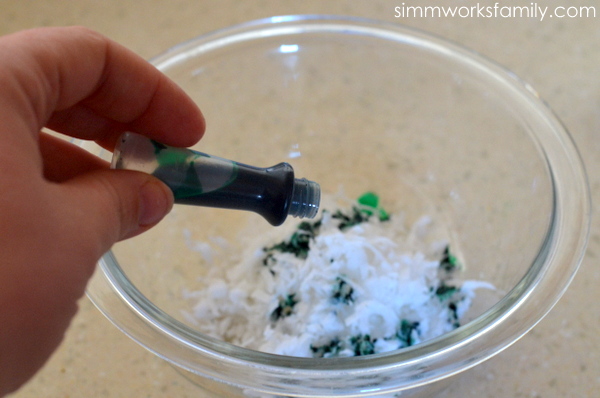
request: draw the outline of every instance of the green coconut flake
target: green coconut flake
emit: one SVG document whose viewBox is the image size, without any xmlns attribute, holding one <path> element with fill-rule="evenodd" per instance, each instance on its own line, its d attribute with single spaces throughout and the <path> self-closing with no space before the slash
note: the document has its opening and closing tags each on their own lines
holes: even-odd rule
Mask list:
<svg viewBox="0 0 600 398">
<path fill-rule="evenodd" d="M 412 346 L 416 341 L 415 337 L 418 336 L 419 330 L 419 322 L 415 321 L 410 321 L 406 319 L 403 319 L 400 324 L 396 336 L 401 343 L 400 348 Z"/>
<path fill-rule="evenodd" d="M 314 358 L 334 357 L 338 355 L 341 350 L 342 352 L 343 346 L 342 342 L 338 338 L 334 338 L 328 343 L 323 345 L 317 346 L 311 345 L 310 349 L 313 354 Z"/>
<path fill-rule="evenodd" d="M 339 302 L 345 304 L 351 304 L 354 300 L 354 290 L 352 286 L 345 280 L 341 277 L 337 277 L 333 290 L 332 297 L 335 302 Z"/>
<path fill-rule="evenodd" d="M 350 342 L 352 345 L 355 356 L 371 355 L 375 353 L 375 343 L 377 339 L 372 339 L 369 334 L 360 334 L 350 338 Z"/>
<path fill-rule="evenodd" d="M 390 218 L 389 214 L 385 209 L 380 206 L 380 200 L 378 195 L 373 192 L 369 191 L 361 195 L 357 200 L 358 203 L 364 207 L 360 210 L 370 216 L 377 213 L 380 221 L 386 221 Z"/>
<path fill-rule="evenodd" d="M 451 272 L 459 268 L 460 268 L 460 264 L 457 258 L 450 250 L 449 246 L 446 246 L 443 253 L 442 252 L 442 257 L 440 261 L 440 268 L 448 272 Z"/>
<path fill-rule="evenodd" d="M 298 303 L 298 301 L 295 294 L 291 294 L 286 297 L 279 300 L 279 305 L 273 311 L 270 316 L 271 320 L 275 322 L 280 319 L 289 316 L 293 313 L 294 306 Z"/>
</svg>

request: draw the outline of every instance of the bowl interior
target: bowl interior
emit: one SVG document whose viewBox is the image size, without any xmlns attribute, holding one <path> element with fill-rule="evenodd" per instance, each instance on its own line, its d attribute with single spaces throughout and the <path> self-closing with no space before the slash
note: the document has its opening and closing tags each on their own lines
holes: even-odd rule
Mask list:
<svg viewBox="0 0 600 398">
<path fill-rule="evenodd" d="M 270 35 L 238 38 L 216 48 L 193 48 L 155 60 L 156 65 L 185 89 L 202 108 L 208 122 L 207 134 L 194 149 L 257 166 L 269 166 L 284 160 L 293 165 L 297 175 L 319 182 L 325 195 L 341 192 L 352 199 L 366 191 L 377 192 L 390 212 L 404 215 L 409 224 L 424 214 L 447 226 L 449 237 L 466 267 L 462 277 L 489 281 L 497 287 L 497 292 L 483 292 L 470 314 L 473 318 L 492 306 L 520 280 L 532 264 L 546 238 L 553 213 L 553 188 L 548 166 L 531 127 L 520 116 L 517 104 L 498 82 L 450 52 L 406 38 L 389 39 L 375 35 L 316 31 L 276 32 Z M 186 322 L 181 312 L 190 306 L 181 292 L 199 288 L 198 280 L 208 268 L 231 266 L 257 235 L 273 234 L 272 227 L 257 215 L 251 213 L 178 206 L 167 219 L 147 234 L 114 246 L 113 252 L 128 278 L 151 302 L 176 319 Z"/>
</svg>

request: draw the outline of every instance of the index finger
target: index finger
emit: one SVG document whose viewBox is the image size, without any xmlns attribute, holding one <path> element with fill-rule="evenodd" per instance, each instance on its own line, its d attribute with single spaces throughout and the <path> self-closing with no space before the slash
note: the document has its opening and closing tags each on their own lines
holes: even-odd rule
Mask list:
<svg viewBox="0 0 600 398">
<path fill-rule="evenodd" d="M 190 146 L 200 139 L 205 129 L 204 119 L 196 104 L 174 83 L 153 66 L 133 52 L 97 33 L 81 27 L 44 28 L 21 32 L 3 38 L 0 42 L 0 48 L 4 55 L 0 60 L 0 70 L 11 71 L 0 76 L 3 92 L 0 96 L 11 101 L 0 101 L 12 108 L 3 115 L 29 120 L 28 130 L 37 134 L 43 125 L 77 138 L 97 140 L 104 143 L 113 142 L 123 130 L 132 130 L 168 144 L 176 146 Z"/>
</svg>

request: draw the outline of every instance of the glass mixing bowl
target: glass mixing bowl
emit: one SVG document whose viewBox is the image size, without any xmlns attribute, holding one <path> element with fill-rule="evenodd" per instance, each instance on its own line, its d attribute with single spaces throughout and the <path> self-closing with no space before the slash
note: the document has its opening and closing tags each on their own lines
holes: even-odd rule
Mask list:
<svg viewBox="0 0 600 398">
<path fill-rule="evenodd" d="M 273 227 L 254 213 L 194 207 L 178 206 L 155 228 L 143 235 L 118 244 L 102 258 L 88 290 L 89 297 L 116 326 L 140 344 L 172 364 L 212 397 L 303 397 L 430 396 L 454 375 L 474 366 L 515 342 L 548 312 L 568 286 L 580 262 L 586 244 L 590 214 L 588 186 L 580 158 L 565 128 L 529 86 L 496 64 L 454 44 L 399 25 L 330 16 L 287 16 L 246 23 L 188 41 L 151 60 L 153 64 L 185 89 L 202 109 L 208 122 L 208 131 L 195 150 L 262 167 L 288 160 L 300 176 L 319 182 L 325 195 L 343 191 L 350 198 L 370 190 L 378 193 L 389 211 L 404 213 L 408 222 L 425 214 L 444 222 L 465 268 L 463 277 L 491 282 L 497 289 L 480 292 L 463 326 L 438 338 L 402 350 L 362 357 L 319 359 L 278 356 L 238 347 L 199 333 L 183 314 L 191 306 L 182 292 L 193 290 L 208 268 L 224 266 L 226 258 L 244 251 L 248 236 L 273 233 Z M 109 160 L 111 154 L 86 141 L 80 145 Z M 190 248 L 194 244 L 210 248 L 204 256 Z M 218 249 L 227 240 L 227 249 Z"/>
</svg>

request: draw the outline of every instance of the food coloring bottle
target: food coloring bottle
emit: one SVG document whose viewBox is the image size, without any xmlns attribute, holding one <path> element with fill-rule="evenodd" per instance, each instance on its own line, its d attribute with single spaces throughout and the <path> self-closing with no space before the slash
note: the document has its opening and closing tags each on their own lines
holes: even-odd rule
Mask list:
<svg viewBox="0 0 600 398">
<path fill-rule="evenodd" d="M 282 224 L 288 215 L 301 218 L 314 218 L 318 211 L 320 199 L 320 186 L 311 180 L 295 178 L 292 166 L 287 163 L 280 163 L 272 167 L 262 168 L 251 166 L 188 149 L 167 146 L 135 133 L 127 132 L 120 137 L 115 149 L 111 167 L 117 169 L 126 169 L 146 172 L 160 179 L 173 191 L 175 203 L 182 204 L 253 211 L 261 215 L 271 224 L 275 226 Z"/>
</svg>

